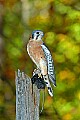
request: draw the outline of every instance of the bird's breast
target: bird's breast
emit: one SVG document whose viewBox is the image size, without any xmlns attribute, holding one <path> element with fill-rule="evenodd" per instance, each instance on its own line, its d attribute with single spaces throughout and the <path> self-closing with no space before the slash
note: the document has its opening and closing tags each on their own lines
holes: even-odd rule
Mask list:
<svg viewBox="0 0 80 120">
<path fill-rule="evenodd" d="M 33 41 L 29 41 L 28 45 L 27 46 L 27 50 L 29 55 L 33 61 L 33 63 L 34 61 L 36 65 L 39 64 L 40 59 L 43 58 L 44 59 L 45 58 L 44 53 L 42 49 L 41 45 L 43 42 L 42 41 L 38 42 Z"/>
</svg>

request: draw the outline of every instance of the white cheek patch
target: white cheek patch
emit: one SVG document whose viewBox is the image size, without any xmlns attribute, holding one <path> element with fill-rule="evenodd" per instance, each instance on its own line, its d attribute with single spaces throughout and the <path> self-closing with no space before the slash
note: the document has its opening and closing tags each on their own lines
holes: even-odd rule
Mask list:
<svg viewBox="0 0 80 120">
<path fill-rule="evenodd" d="M 34 37 L 33 40 L 40 41 L 42 39 L 42 35 L 34 33 Z"/>
<path fill-rule="evenodd" d="M 34 38 L 35 41 L 37 36 L 37 35 L 35 33 Z"/>
</svg>

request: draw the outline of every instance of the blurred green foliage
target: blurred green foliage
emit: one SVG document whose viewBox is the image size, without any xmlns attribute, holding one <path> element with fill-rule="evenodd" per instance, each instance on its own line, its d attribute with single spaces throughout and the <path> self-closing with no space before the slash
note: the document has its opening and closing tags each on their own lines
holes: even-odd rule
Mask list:
<svg viewBox="0 0 80 120">
<path fill-rule="evenodd" d="M 32 75 L 32 72 L 35 67 L 33 63 L 30 59 L 26 51 L 26 45 L 28 41 L 28 39 L 32 31 L 38 29 L 42 30 L 45 34 L 43 40 L 50 50 L 51 51 L 54 62 L 56 74 L 57 87 L 55 89 L 53 86 L 54 92 L 54 96 L 52 99 L 48 94 L 46 89 L 46 92 L 44 110 L 42 114 L 40 116 L 40 120 L 79 120 L 80 118 L 80 1 L 78 0 L 46 0 L 39 0 L 41 1 L 35 0 L 20 0 L 22 1 L 16 0 L 10 0 L 6 1 L 4 0 L 0 0 L 0 120 L 14 120 L 15 118 L 15 72 L 18 68 L 23 71 L 30 76 Z M 41 100 L 42 98 L 42 93 L 41 95 Z"/>
</svg>

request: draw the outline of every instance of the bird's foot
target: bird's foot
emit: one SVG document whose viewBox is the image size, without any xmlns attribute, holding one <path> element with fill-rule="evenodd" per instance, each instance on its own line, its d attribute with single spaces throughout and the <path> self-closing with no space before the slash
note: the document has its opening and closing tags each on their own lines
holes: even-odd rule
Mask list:
<svg viewBox="0 0 80 120">
<path fill-rule="evenodd" d="M 33 77 L 35 74 L 39 74 L 39 76 L 41 76 L 41 72 L 40 69 L 36 68 L 38 69 L 34 69 L 33 73 Z"/>
<path fill-rule="evenodd" d="M 40 73 L 38 73 L 38 78 L 42 78 L 42 74 Z"/>
</svg>

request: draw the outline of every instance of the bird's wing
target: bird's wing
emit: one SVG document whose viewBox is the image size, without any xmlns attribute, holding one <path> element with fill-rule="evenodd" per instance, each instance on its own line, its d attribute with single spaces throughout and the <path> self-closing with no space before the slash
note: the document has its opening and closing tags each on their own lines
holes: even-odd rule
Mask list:
<svg viewBox="0 0 80 120">
<path fill-rule="evenodd" d="M 49 78 L 55 87 L 56 85 L 56 81 L 55 77 L 54 66 L 52 57 L 50 52 L 47 47 L 46 47 L 44 43 L 40 46 L 42 46 L 43 51 L 45 55 L 46 61 L 47 59 L 48 68 L 48 72 Z"/>
</svg>

